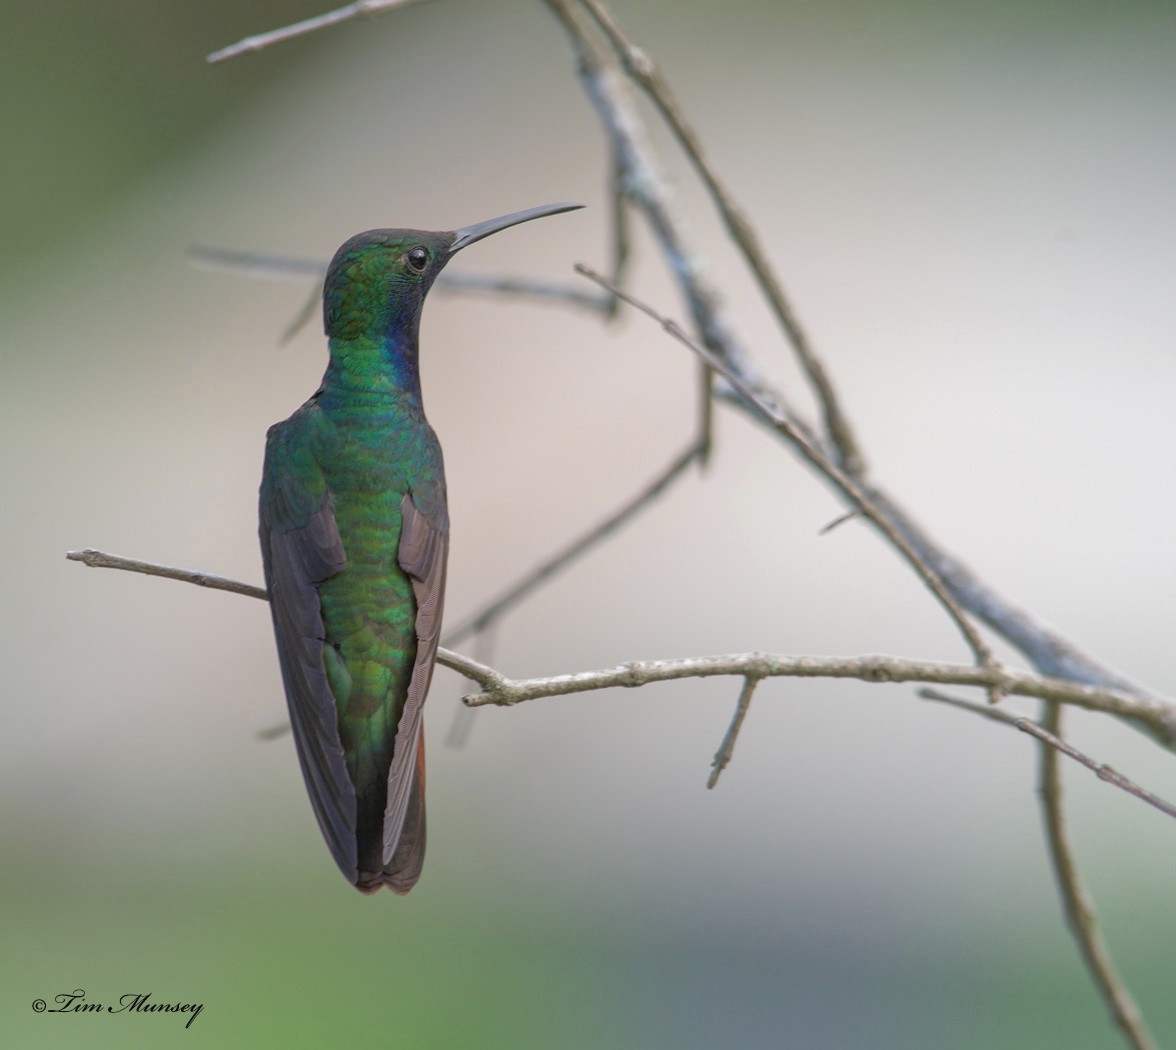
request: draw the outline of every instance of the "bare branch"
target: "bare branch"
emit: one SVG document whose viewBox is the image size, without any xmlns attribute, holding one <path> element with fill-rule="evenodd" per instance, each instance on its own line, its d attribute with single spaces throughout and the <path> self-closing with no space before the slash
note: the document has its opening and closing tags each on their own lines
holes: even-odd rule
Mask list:
<svg viewBox="0 0 1176 1050">
<path fill-rule="evenodd" d="M 810 442 L 835 461 L 837 453 L 796 414 L 779 392 L 769 388 L 761 373 L 731 335 L 731 326 L 719 307 L 717 293 L 705 279 L 697 256 L 684 248 L 685 240 L 645 129 L 612 67 L 607 63 L 569 0 L 546 0 L 550 8 L 567 31 L 580 62 L 580 76 L 586 92 L 627 171 L 626 182 L 632 200 L 646 216 L 705 342 L 764 400 L 775 405 Z M 962 608 L 976 616 L 1022 652 L 1043 674 L 1124 690 L 1163 703 L 1156 694 L 1109 669 L 996 592 L 933 539 L 882 488 L 861 478 L 860 483 L 876 506 L 950 590 Z M 727 398 L 762 422 L 771 422 L 734 390 L 720 388 L 716 396 Z M 1166 720 L 1160 742 L 1169 747 L 1176 745 L 1176 709 Z"/>
<path fill-rule="evenodd" d="M 119 556 L 89 548 L 67 552 L 66 558 L 92 567 L 118 569 L 148 575 L 172 579 L 208 588 L 222 590 L 268 601 L 268 592 L 263 588 L 204 572 L 172 567 Z M 445 649 L 438 649 L 437 661 L 484 687 L 497 687 L 504 679 L 496 671 L 476 661 Z"/>
<path fill-rule="evenodd" d="M 705 185 L 733 240 L 742 253 L 760 288 L 792 345 L 822 407 L 826 433 L 837 453 L 835 461 L 847 474 L 856 475 L 863 471 L 861 453 L 848 419 L 842 410 L 834 387 L 821 361 L 814 351 L 752 226 L 706 158 L 701 143 L 679 107 L 661 71 L 649 55 L 630 41 L 612 15 L 598 0 L 580 0 L 614 48 L 626 73 L 645 91 L 673 132 L 679 144 Z"/>
<path fill-rule="evenodd" d="M 917 690 L 918 696 L 960 708 L 1015 728 L 1054 748 L 1094 772 L 1098 778 L 1119 788 L 1171 817 L 1176 818 L 1176 806 L 1143 788 L 1108 765 L 1097 761 L 1030 719 L 1015 714 L 1001 707 L 979 703 L 945 693 L 930 687 Z"/>
<path fill-rule="evenodd" d="M 756 677 L 850 678 L 874 683 L 919 682 L 972 686 L 1005 694 L 1034 697 L 1139 720 L 1149 725 L 1158 738 L 1169 732 L 1172 706 L 1168 701 L 992 666 L 960 665 L 879 656 L 817 657 L 757 653 L 634 662 L 603 670 L 543 678 L 512 680 L 483 663 L 447 649 L 438 649 L 438 662 L 477 683 L 482 691 L 462 698 L 471 706 L 510 706 L 524 701 L 614 687 L 633 687 L 685 678 L 725 676 Z M 67 553 L 67 558 L 93 566 L 126 570 L 234 592 L 255 598 L 268 599 L 264 589 L 199 571 L 180 569 L 122 557 L 88 548 Z"/>
<path fill-rule="evenodd" d="M 1116 972 L 1098 929 L 1092 903 L 1080 879 L 1064 825 L 1060 765 L 1056 755 L 1064 754 L 1092 770 L 1100 778 L 1143 800 L 1168 815 L 1176 818 L 1176 808 L 1065 742 L 1059 735 L 1061 705 L 1048 701 L 1043 708 L 1048 728 L 998 707 L 977 703 L 930 688 L 917 690 L 920 697 L 948 704 L 1012 726 L 1037 738 L 1041 743 L 1040 759 L 1039 792 L 1047 835 L 1047 844 L 1067 921 L 1100 994 L 1128 1042 L 1138 1050 L 1156 1050 L 1136 1003 Z"/>
<path fill-rule="evenodd" d="M 1101 780 L 1119 788 L 1171 817 L 1176 818 L 1176 807 L 1119 773 L 1107 764 L 1098 762 L 1029 719 L 1019 717 L 1014 723 L 1017 728 L 1076 761 L 1092 771 Z"/>
<path fill-rule="evenodd" d="M 875 683 L 919 682 L 970 686 L 1002 693 L 1053 700 L 1100 712 L 1162 722 L 1169 712 L 1150 699 L 996 666 L 983 666 L 914 660 L 878 655 L 835 657 L 750 653 L 630 662 L 606 669 L 530 679 L 513 680 L 494 672 L 468 675 L 483 686 L 482 691 L 463 698 L 470 706 L 509 706 L 537 699 L 617 687 L 634 688 L 658 682 L 719 676 L 854 679 Z"/>
<path fill-rule="evenodd" d="M 118 569 L 177 580 L 208 588 L 222 590 L 268 601 L 268 593 L 265 589 L 209 573 L 172 567 L 119 556 L 89 548 L 67 552 L 66 559 L 80 562 L 90 567 Z"/>
<path fill-rule="evenodd" d="M 1136 1003 L 1119 976 L 1099 931 L 1091 900 L 1081 880 L 1070 844 L 1064 821 L 1059 750 L 1043 741 L 1040 752 L 1039 789 L 1049 852 L 1059 886 L 1066 918 L 1096 985 L 1117 1024 L 1130 1044 L 1138 1050 L 1157 1050 Z M 1061 706 L 1055 702 L 1044 705 L 1044 731 L 1055 737 L 1061 734 Z"/>
<path fill-rule="evenodd" d="M 590 294 L 570 283 L 530 278 L 518 278 L 497 275 L 446 271 L 438 277 L 435 287 L 448 293 L 469 293 L 526 298 L 550 302 L 560 302 L 608 316 L 612 309 L 613 297 Z M 299 280 L 312 279 L 321 283 L 326 273 L 327 261 L 197 245 L 193 245 L 186 250 L 194 263 L 202 268 L 250 277 L 280 280 Z"/>
<path fill-rule="evenodd" d="M 756 369 L 736 339 L 716 288 L 706 275 L 700 259 L 691 248 L 642 123 L 635 110 L 620 72 L 599 45 L 572 0 L 546 0 L 549 8 L 566 31 L 578 59 L 578 71 L 584 90 L 605 128 L 626 195 L 647 220 L 683 296 L 703 343 L 724 359 L 738 361 L 741 375 L 752 376 Z"/>
<path fill-rule="evenodd" d="M 707 782 L 707 789 L 714 789 L 723 771 L 729 764 L 732 758 L 735 744 L 749 709 L 752 697 L 760 679 L 749 675 L 744 679 L 732 720 L 717 752 L 712 760 L 712 769 Z"/>
<path fill-rule="evenodd" d="M 203 269 L 251 277 L 278 280 L 296 280 L 311 279 L 321 282 L 325 276 L 328 265 L 326 260 L 284 256 L 212 246 L 196 244 L 187 246 L 186 253 L 195 265 Z"/>
<path fill-rule="evenodd" d="M 447 645 L 456 645 L 485 629 L 534 590 L 613 533 L 659 496 L 700 457 L 703 448 L 698 444 L 692 444 L 675 458 L 657 477 L 611 515 L 590 529 L 553 556 L 542 563 L 477 612 L 463 620 L 446 634 L 444 640 Z"/>
<path fill-rule="evenodd" d="M 477 713 L 476 709 L 461 703 L 455 708 L 445 740 L 446 745 L 457 750 L 464 748 L 472 732 Z M 473 637 L 474 659 L 483 664 L 490 664 L 494 658 L 497 630 L 497 622 L 489 624 Z M 471 679 L 466 679 L 472 684 L 478 684 Z"/>
<path fill-rule="evenodd" d="M 479 293 L 500 296 L 524 297 L 542 301 L 561 302 L 607 316 L 611 309 L 611 298 L 587 294 L 566 283 L 530 278 L 516 278 L 485 274 L 455 272 L 440 274 L 435 286 L 447 293 Z"/>
<path fill-rule="evenodd" d="M 878 486 L 864 484 L 872 500 L 946 583 L 963 606 L 1021 651 L 1041 673 L 1145 695 L 1155 695 L 1124 676 L 1103 666 L 1053 630 L 1007 600 L 982 581 L 958 559 L 944 550 Z"/>
<path fill-rule="evenodd" d="M 935 572 L 872 502 L 869 496 L 856 480 L 830 460 L 822 449 L 810 441 L 806 433 L 794 426 L 792 421 L 745 383 L 740 375 L 725 362 L 684 332 L 678 324 L 629 294 L 609 284 L 605 278 L 581 263 L 575 269 L 658 322 L 667 333 L 692 350 L 723 377 L 787 438 L 809 463 L 822 472 L 828 480 L 874 524 L 913 568 L 952 618 L 980 664 L 989 665 L 995 663 L 991 652 L 969 621 L 963 610 Z M 1000 698 L 994 693 L 990 697 L 994 702 Z"/>
<path fill-rule="evenodd" d="M 205 61 L 214 64 L 247 53 L 259 51 L 274 44 L 358 17 L 377 15 L 396 8 L 408 6 L 421 0 L 358 0 L 343 7 L 279 29 L 248 37 L 236 43 L 209 54 Z"/>
</svg>

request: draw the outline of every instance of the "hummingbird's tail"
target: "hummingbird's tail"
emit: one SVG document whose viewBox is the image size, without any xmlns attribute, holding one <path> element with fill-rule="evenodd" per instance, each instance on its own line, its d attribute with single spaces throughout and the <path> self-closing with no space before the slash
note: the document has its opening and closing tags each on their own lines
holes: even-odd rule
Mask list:
<svg viewBox="0 0 1176 1050">
<path fill-rule="evenodd" d="M 385 885 L 398 895 L 407 894 L 419 880 L 423 866 L 426 840 L 424 730 L 422 725 L 419 732 L 415 774 L 410 791 L 402 830 L 392 858 L 380 871 L 359 871 L 355 886 L 363 893 L 371 895 Z"/>
</svg>

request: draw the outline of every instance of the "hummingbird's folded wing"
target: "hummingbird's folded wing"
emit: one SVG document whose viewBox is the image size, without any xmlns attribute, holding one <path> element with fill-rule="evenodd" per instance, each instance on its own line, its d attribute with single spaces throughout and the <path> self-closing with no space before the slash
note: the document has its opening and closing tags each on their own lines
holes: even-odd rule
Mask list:
<svg viewBox="0 0 1176 1050">
<path fill-rule="evenodd" d="M 433 521 L 418 509 L 410 491 L 401 499 L 402 529 L 397 562 L 410 577 L 417 606 L 415 621 L 417 649 L 407 696 L 398 724 L 395 751 L 389 772 L 387 802 L 384 821 L 384 860 L 387 882 L 397 892 L 406 893 L 419 878 L 425 847 L 423 723 L 421 713 L 432 675 L 440 636 L 448 547 L 448 520 L 440 503 L 441 522 Z"/>
<path fill-rule="evenodd" d="M 298 513 L 298 504 L 307 497 L 306 489 L 281 470 L 281 450 L 271 430 L 261 504 L 261 544 L 281 669 L 299 761 L 318 824 L 340 869 L 353 884 L 357 878 L 356 792 L 348 772 L 338 730 L 336 704 L 326 676 L 323 659 L 324 624 L 316 585 L 344 569 L 346 558 L 334 516 L 333 499 L 327 491 L 318 496 L 319 506 L 309 513 Z"/>
</svg>

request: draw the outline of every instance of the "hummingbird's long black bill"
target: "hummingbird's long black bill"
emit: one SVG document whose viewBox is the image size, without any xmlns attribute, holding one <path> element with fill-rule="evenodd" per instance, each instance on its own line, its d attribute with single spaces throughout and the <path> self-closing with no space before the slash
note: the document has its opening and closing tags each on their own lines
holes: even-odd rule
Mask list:
<svg viewBox="0 0 1176 1050">
<path fill-rule="evenodd" d="M 449 250 L 451 254 L 481 239 L 512 226 L 538 218 L 582 208 L 583 204 L 562 202 L 532 208 L 487 220 L 454 231 L 454 240 Z"/>
</svg>

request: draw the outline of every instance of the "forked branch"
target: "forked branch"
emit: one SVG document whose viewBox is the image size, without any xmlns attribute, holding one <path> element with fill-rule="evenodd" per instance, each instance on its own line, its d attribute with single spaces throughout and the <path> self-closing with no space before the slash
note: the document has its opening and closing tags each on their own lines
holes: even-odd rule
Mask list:
<svg viewBox="0 0 1176 1050">
<path fill-rule="evenodd" d="M 727 363 L 685 332 L 677 323 L 661 314 L 644 302 L 614 286 L 604 277 L 583 264 L 576 264 L 576 270 L 659 323 L 665 332 L 690 349 L 731 384 L 746 401 L 781 433 L 808 462 L 823 474 L 860 513 L 875 525 L 915 571 L 949 614 L 982 666 L 991 666 L 994 662 L 991 652 L 953 596 L 936 573 L 878 509 L 858 482 L 828 458 L 822 449 L 816 444 L 782 412 L 758 393 Z M 990 697 L 994 702 L 999 699 L 999 693 L 993 692 Z"/>
</svg>

